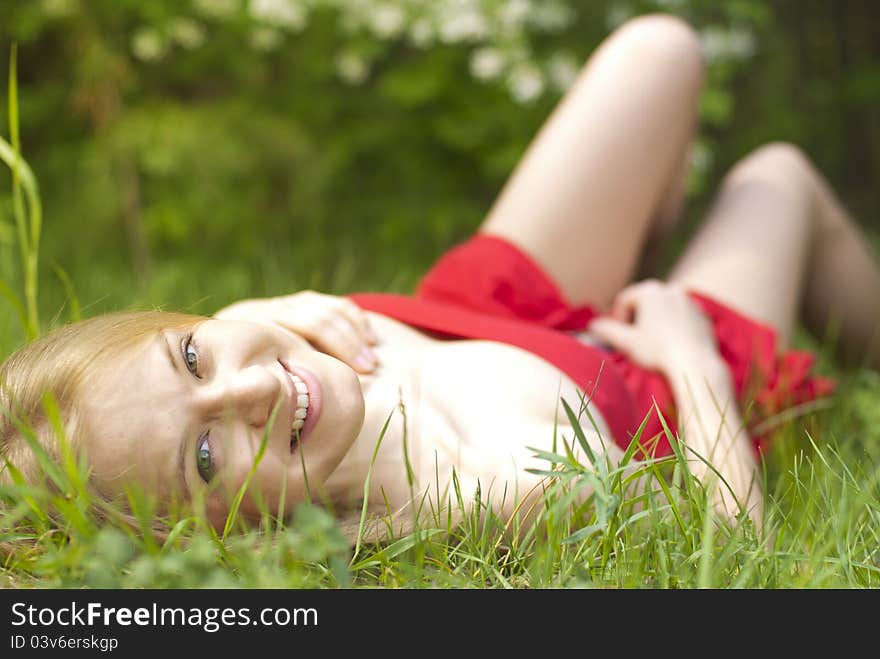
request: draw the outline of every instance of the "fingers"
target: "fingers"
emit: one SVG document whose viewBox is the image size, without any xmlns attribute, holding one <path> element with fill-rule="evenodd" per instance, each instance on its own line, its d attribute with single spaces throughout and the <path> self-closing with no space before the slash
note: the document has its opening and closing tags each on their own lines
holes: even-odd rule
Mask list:
<svg viewBox="0 0 880 659">
<path fill-rule="evenodd" d="M 367 373 L 374 370 L 378 361 L 374 352 L 365 342 L 360 330 L 353 325 L 347 317 L 338 315 L 323 318 L 315 325 L 309 329 L 307 339 L 320 350 L 336 357 L 347 363 L 353 368 L 361 372 Z"/>
<path fill-rule="evenodd" d="M 372 345 L 377 342 L 375 334 L 370 326 L 369 320 L 365 312 L 352 301 L 344 297 L 307 290 L 283 298 L 295 311 L 310 310 L 318 317 L 333 315 L 344 317 L 360 335 L 364 343 Z"/>
<path fill-rule="evenodd" d="M 611 318 L 620 322 L 627 323 L 632 323 L 635 317 L 636 308 L 635 297 L 630 293 L 629 289 L 625 289 L 616 296 L 612 304 L 610 311 Z"/>
<path fill-rule="evenodd" d="M 650 336 L 640 327 L 608 317 L 595 319 L 590 325 L 589 331 L 601 342 L 626 355 L 635 362 L 647 368 L 657 368 L 659 356 Z"/>
<path fill-rule="evenodd" d="M 620 291 L 613 301 L 610 316 L 616 320 L 628 323 L 634 322 L 640 306 L 648 299 L 666 295 L 683 295 L 683 290 L 676 285 L 654 279 L 647 279 L 626 287 Z"/>
<path fill-rule="evenodd" d="M 282 299 L 287 308 L 288 327 L 303 336 L 318 349 L 342 360 L 357 370 L 365 373 L 373 371 L 379 360 L 370 346 L 377 344 L 377 337 L 370 326 L 367 314 L 350 300 L 338 296 L 323 294 L 312 291 L 303 291 Z"/>
<path fill-rule="evenodd" d="M 640 365 L 661 370 L 668 367 L 681 353 L 684 345 L 689 351 L 702 350 L 707 346 L 715 347 L 715 338 L 709 321 L 681 287 L 654 280 L 647 280 L 630 286 L 620 292 L 613 303 L 611 316 L 595 320 L 590 326 L 590 332 L 601 341 L 626 354 Z"/>
<path fill-rule="evenodd" d="M 367 344 L 374 345 L 377 343 L 377 337 L 370 326 L 368 317 L 365 312 L 352 301 L 344 298 L 338 298 L 341 304 L 340 311 L 359 332 Z"/>
<path fill-rule="evenodd" d="M 377 343 L 377 338 L 371 327 L 367 314 L 351 300 L 343 297 L 306 290 L 285 296 L 241 301 L 222 309 L 215 314 L 215 318 L 255 322 L 279 327 L 303 338 L 317 349 L 343 361 L 356 370 L 365 373 L 373 371 L 379 362 L 371 347 Z"/>
<path fill-rule="evenodd" d="M 610 314 L 612 318 L 621 322 L 630 323 L 634 321 L 638 308 L 640 302 L 644 299 L 645 295 L 655 288 L 657 283 L 653 280 L 647 280 L 629 286 L 620 291 L 613 301 Z"/>
<path fill-rule="evenodd" d="M 598 318 L 591 323 L 589 327 L 590 333 L 596 336 L 600 341 L 617 350 L 629 354 L 638 338 L 638 330 L 631 325 L 614 319 L 605 317 L 606 318 Z"/>
</svg>

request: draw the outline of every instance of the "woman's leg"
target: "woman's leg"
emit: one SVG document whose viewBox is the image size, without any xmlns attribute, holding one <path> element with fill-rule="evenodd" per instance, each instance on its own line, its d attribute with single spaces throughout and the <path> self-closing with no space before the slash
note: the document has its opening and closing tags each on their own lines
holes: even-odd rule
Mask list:
<svg viewBox="0 0 880 659">
<path fill-rule="evenodd" d="M 678 194 L 682 169 L 696 125 L 697 106 L 703 78 L 703 62 L 698 38 L 685 23 L 674 17 L 653 15 L 636 18 L 620 28 L 595 51 L 577 80 L 535 138 L 493 206 L 479 231 L 507 238 L 534 258 L 555 280 L 571 303 L 606 307 L 618 291 L 633 279 L 645 243 L 662 208 L 672 207 L 670 195 Z"/>
<path fill-rule="evenodd" d="M 839 344 L 844 356 L 854 357 L 866 364 L 880 365 L 880 269 L 872 249 L 808 159 L 793 145 L 777 143 L 763 146 L 739 162 L 725 178 L 710 215 L 670 273 L 669 280 L 704 293 L 770 325 L 777 329 L 782 347 L 788 340 L 802 310 L 809 329 L 821 337 L 831 323 L 839 323 Z"/>
</svg>

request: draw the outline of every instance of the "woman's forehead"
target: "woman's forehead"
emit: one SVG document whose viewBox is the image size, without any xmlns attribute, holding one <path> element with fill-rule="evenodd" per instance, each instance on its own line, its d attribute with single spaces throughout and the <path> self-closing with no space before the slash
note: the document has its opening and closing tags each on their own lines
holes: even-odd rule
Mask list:
<svg viewBox="0 0 880 659">
<path fill-rule="evenodd" d="M 87 428 L 89 459 L 97 480 L 134 479 L 146 484 L 175 478 L 177 459 L 187 428 L 181 400 L 181 387 L 167 355 L 166 339 L 160 336 L 93 385 L 86 387 L 82 395 L 84 422 Z"/>
<path fill-rule="evenodd" d="M 110 347 L 96 355 L 84 371 L 85 377 L 81 383 L 79 398 L 87 397 L 92 390 L 99 390 L 104 397 L 114 392 L 119 385 L 135 377 L 142 379 L 150 374 L 155 368 L 155 360 L 159 353 L 155 350 L 159 347 L 157 337 L 161 334 L 157 333 L 126 345 Z"/>
<path fill-rule="evenodd" d="M 108 358 L 86 384 L 80 396 L 87 406 L 105 413 L 123 410 L 127 413 L 144 411 L 149 415 L 162 413 L 164 409 L 181 395 L 183 382 L 174 359 L 173 338 L 166 332 L 159 332 L 143 343 L 132 347 L 116 357 Z"/>
</svg>

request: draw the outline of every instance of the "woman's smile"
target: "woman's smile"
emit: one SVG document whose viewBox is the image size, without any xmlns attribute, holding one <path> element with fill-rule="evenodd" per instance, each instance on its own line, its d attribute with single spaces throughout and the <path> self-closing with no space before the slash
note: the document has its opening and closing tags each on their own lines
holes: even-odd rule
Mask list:
<svg viewBox="0 0 880 659">
<path fill-rule="evenodd" d="M 287 374 L 291 387 L 290 397 L 292 414 L 290 447 L 292 452 L 307 438 L 318 421 L 322 410 L 322 391 L 320 383 L 315 375 L 301 366 L 292 366 L 288 360 L 282 358 L 279 361 Z"/>
</svg>

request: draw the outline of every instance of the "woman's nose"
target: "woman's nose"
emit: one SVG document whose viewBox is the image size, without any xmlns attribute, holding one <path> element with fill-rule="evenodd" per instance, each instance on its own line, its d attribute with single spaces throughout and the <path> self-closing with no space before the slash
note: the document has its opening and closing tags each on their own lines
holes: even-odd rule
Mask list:
<svg viewBox="0 0 880 659">
<path fill-rule="evenodd" d="M 282 392 L 279 380 L 265 367 L 255 365 L 230 373 L 222 382 L 218 382 L 213 404 L 219 406 L 221 414 L 232 413 L 250 425 L 261 428 L 267 424 L 274 408 Z"/>
</svg>

